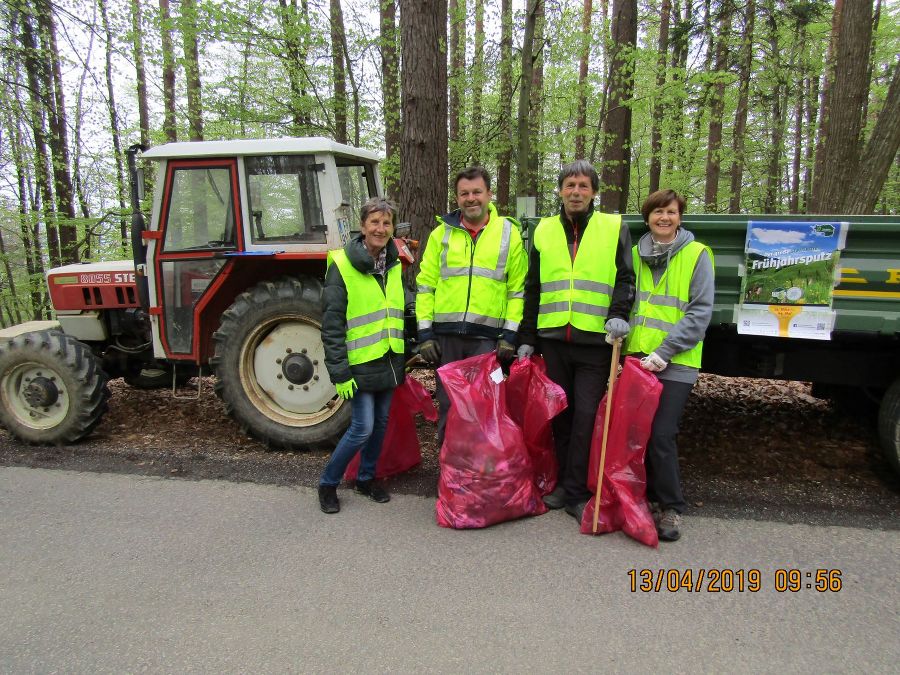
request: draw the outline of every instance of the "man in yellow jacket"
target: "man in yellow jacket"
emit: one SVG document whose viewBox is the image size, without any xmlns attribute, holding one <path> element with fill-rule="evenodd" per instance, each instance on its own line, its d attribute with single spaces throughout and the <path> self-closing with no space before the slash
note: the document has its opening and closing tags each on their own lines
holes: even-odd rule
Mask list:
<svg viewBox="0 0 900 675">
<path fill-rule="evenodd" d="M 471 167 L 456 175 L 455 186 L 458 209 L 437 219 L 437 224 L 426 242 L 417 279 L 416 315 L 421 356 L 428 362 L 440 365 L 496 350 L 500 362 L 510 362 L 515 356 L 518 329 L 522 318 L 527 261 L 517 223 L 511 219 L 500 216 L 491 202 L 490 175 L 482 167 Z M 438 377 L 437 396 L 439 402 L 438 443 L 443 443 L 449 399 Z"/>
</svg>

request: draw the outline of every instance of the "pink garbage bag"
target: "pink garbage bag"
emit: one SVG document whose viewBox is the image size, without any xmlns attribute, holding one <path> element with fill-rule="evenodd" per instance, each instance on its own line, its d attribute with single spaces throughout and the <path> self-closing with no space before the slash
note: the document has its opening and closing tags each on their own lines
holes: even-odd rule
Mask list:
<svg viewBox="0 0 900 675">
<path fill-rule="evenodd" d="M 658 547 L 658 537 L 646 495 L 647 484 L 644 457 L 662 387 L 656 376 L 640 367 L 638 358 L 626 357 L 622 373 L 615 384 L 608 435 L 597 534 L 621 530 L 631 537 L 649 546 Z M 606 405 L 605 395 L 597 412 L 592 442 L 588 475 L 588 488 L 596 492 Z M 592 534 L 593 517 L 595 501 L 593 496 L 582 514 L 581 533 Z"/>
<path fill-rule="evenodd" d="M 436 517 L 439 526 L 459 529 L 479 528 L 525 516 L 543 514 L 547 509 L 533 480 L 534 473 L 521 428 L 506 414 L 505 383 L 494 352 L 446 364 L 437 370 L 451 402 L 443 444 L 440 451 L 440 473 Z"/>
<path fill-rule="evenodd" d="M 390 406 L 388 422 L 381 453 L 376 465 L 376 477 L 380 479 L 406 471 L 421 463 L 422 455 L 416 431 L 415 415 L 420 412 L 428 421 L 437 422 L 438 414 L 430 394 L 421 383 L 410 377 L 406 377 L 403 383 L 396 388 Z M 351 461 L 344 474 L 345 480 L 355 480 L 358 472 L 360 457 L 358 452 Z"/>
<path fill-rule="evenodd" d="M 506 394 L 507 412 L 523 431 L 525 441 L 534 469 L 534 481 L 541 495 L 549 494 L 557 486 L 558 464 L 553 440 L 552 419 L 567 407 L 566 392 L 546 375 L 546 364 L 541 356 L 525 359 L 518 359 L 510 366 L 510 373 L 506 383 Z"/>
</svg>

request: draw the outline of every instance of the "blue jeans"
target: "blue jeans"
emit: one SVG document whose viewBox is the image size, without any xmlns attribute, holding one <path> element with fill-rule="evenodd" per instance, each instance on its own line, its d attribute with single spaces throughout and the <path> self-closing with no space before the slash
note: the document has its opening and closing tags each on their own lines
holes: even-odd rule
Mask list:
<svg viewBox="0 0 900 675">
<path fill-rule="evenodd" d="M 360 462 L 357 481 L 366 481 L 374 478 L 377 460 L 380 455 L 387 424 L 389 411 L 394 389 L 387 389 L 376 392 L 366 391 L 357 391 L 351 401 L 352 418 L 350 426 L 335 448 L 324 470 L 319 482 L 320 485 L 336 486 L 340 484 L 345 470 L 357 452 L 361 450 Z"/>
</svg>

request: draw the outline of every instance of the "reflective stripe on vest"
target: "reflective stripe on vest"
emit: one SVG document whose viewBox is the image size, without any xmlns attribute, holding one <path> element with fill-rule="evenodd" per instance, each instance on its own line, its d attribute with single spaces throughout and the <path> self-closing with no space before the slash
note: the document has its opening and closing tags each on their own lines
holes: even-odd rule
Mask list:
<svg viewBox="0 0 900 675">
<path fill-rule="evenodd" d="M 712 263 L 712 251 L 701 243 L 694 241 L 680 249 L 669 261 L 667 268 L 657 284 L 653 283 L 652 271 L 639 257 L 637 246 L 633 246 L 633 258 L 636 275 L 637 296 L 630 320 L 631 330 L 626 340 L 625 353 L 651 353 L 660 346 L 668 333 L 684 315 L 690 300 L 690 285 L 697 262 L 703 251 L 707 251 Z M 690 350 L 676 354 L 671 358 L 671 362 L 699 369 L 701 365 L 703 344 L 701 340 Z"/>
<path fill-rule="evenodd" d="M 347 329 L 346 338 L 348 361 L 351 366 L 377 359 L 389 351 L 402 354 L 404 350 L 404 306 L 405 302 L 402 281 L 401 265 L 396 264 L 387 270 L 384 292 L 374 275 L 361 272 L 351 264 L 343 250 L 335 250 L 328 253 L 328 263 L 336 263 L 347 289 L 347 308 L 346 313 Z"/>
<path fill-rule="evenodd" d="M 537 325 L 538 329 L 554 328 L 571 324 L 578 329 L 603 333 L 616 275 L 615 258 L 621 225 L 621 216 L 616 214 L 603 214 L 594 212 L 582 234 L 573 262 L 560 216 L 543 218 L 534 232 L 534 245 L 540 253 L 540 296 Z"/>
</svg>

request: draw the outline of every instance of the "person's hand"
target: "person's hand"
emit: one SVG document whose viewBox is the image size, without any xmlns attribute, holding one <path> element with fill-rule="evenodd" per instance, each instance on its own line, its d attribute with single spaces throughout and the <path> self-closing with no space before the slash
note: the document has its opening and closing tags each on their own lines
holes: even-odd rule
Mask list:
<svg viewBox="0 0 900 675">
<path fill-rule="evenodd" d="M 337 393 L 344 400 L 352 399 L 354 395 L 355 391 L 358 387 L 355 379 L 351 379 L 345 382 L 339 383 L 336 386 Z"/>
<path fill-rule="evenodd" d="M 496 353 L 498 361 L 502 364 L 507 364 L 513 361 L 516 355 L 516 349 L 514 345 L 502 339 L 500 339 L 497 344 Z"/>
<path fill-rule="evenodd" d="M 604 327 L 606 332 L 606 336 L 605 341 L 609 344 L 613 344 L 614 341 L 618 339 L 625 338 L 628 334 L 630 330 L 629 324 L 623 319 L 614 317 L 607 320 Z"/>
<path fill-rule="evenodd" d="M 659 372 L 663 370 L 667 367 L 667 362 L 659 356 L 656 352 L 652 352 L 652 353 L 640 360 L 640 365 L 646 370 L 650 372 Z"/>
<path fill-rule="evenodd" d="M 440 362 L 441 350 L 437 340 L 431 339 L 422 343 L 419 348 L 419 353 L 429 364 L 437 364 Z"/>
<path fill-rule="evenodd" d="M 520 359 L 524 359 L 529 358 L 533 356 L 535 349 L 533 345 L 523 344 L 518 347 L 517 353 L 517 357 Z"/>
</svg>

